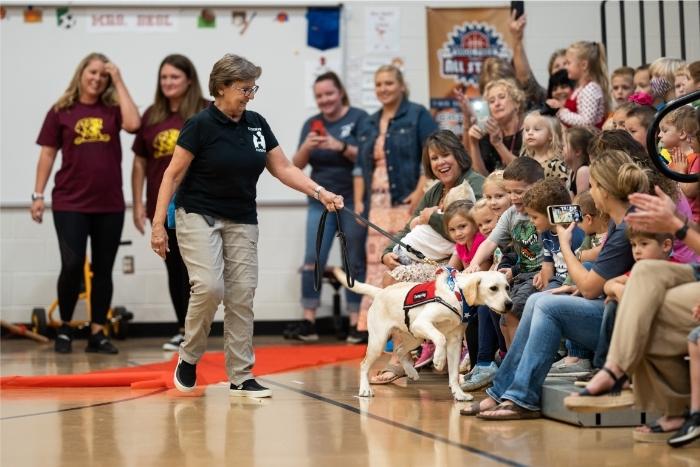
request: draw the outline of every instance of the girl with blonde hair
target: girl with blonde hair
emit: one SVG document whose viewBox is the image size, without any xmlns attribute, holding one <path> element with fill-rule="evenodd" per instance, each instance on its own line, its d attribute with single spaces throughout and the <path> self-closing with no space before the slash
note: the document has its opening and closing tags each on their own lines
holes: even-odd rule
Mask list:
<svg viewBox="0 0 700 467">
<path fill-rule="evenodd" d="M 563 124 L 569 127 L 576 127 L 595 126 L 601 129 L 610 106 L 610 97 L 605 48 L 601 43 L 580 41 L 571 45 L 567 50 L 567 70 L 569 78 L 577 82 L 577 87 L 564 105 L 554 99 L 547 100 L 547 105 L 553 109 L 557 109 L 556 116 Z"/>
</svg>

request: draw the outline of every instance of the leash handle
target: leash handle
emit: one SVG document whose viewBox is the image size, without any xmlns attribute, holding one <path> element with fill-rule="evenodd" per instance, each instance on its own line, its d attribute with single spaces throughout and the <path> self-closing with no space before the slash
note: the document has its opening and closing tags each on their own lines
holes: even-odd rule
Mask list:
<svg viewBox="0 0 700 467">
<path fill-rule="evenodd" d="M 316 239 L 316 255 L 314 267 L 314 288 L 316 291 L 320 290 L 322 283 L 323 273 L 320 262 L 320 253 L 328 214 L 329 210 L 324 210 L 319 222 Z M 355 279 L 353 274 L 352 274 L 348 257 L 346 238 L 342 228 L 340 214 L 337 210 L 335 211 L 337 226 L 336 238 L 337 236 L 340 244 L 342 268 L 347 276 L 347 283 L 350 288 L 354 287 Z"/>
</svg>

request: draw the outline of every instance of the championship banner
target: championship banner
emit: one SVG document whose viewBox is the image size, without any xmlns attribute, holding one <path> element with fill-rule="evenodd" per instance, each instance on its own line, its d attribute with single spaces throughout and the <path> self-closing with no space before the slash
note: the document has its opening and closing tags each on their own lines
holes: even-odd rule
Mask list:
<svg viewBox="0 0 700 467">
<path fill-rule="evenodd" d="M 489 57 L 499 57 L 512 60 L 512 47 L 509 29 L 510 11 L 509 7 L 499 8 L 448 9 L 428 9 L 427 14 L 429 82 L 431 111 L 441 129 L 449 129 L 461 135 L 463 118 L 458 103 L 454 98 L 454 89 L 464 90 L 470 98 L 479 97 L 478 83 L 483 63 Z"/>
</svg>

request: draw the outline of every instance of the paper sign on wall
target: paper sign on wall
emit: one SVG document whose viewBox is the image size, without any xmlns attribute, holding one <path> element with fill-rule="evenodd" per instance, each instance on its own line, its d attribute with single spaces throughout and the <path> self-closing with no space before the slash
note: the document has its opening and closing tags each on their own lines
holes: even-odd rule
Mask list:
<svg viewBox="0 0 700 467">
<path fill-rule="evenodd" d="M 102 10 L 87 14 L 86 21 L 86 32 L 92 33 L 133 32 L 174 32 L 178 30 L 179 18 L 179 14 L 176 10 L 170 11 L 165 10 L 143 11 L 126 11 L 121 9 L 119 10 Z"/>
<path fill-rule="evenodd" d="M 365 20 L 366 27 L 365 42 L 365 49 L 367 53 L 398 53 L 400 49 L 400 12 L 399 8 L 393 7 L 383 7 L 379 8 L 367 8 Z"/>
</svg>

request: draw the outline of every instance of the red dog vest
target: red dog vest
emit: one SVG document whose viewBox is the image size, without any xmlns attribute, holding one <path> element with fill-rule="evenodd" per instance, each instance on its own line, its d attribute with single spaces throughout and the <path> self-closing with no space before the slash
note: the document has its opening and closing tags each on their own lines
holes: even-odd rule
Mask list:
<svg viewBox="0 0 700 467">
<path fill-rule="evenodd" d="M 415 285 L 415 286 L 410 289 L 405 298 L 403 306 L 405 314 L 405 322 L 407 329 L 410 332 L 409 326 L 410 322 L 408 312 L 412 308 L 423 305 L 430 302 L 436 302 L 440 303 L 462 318 L 462 314 L 454 307 L 438 296 L 436 296 L 436 281 L 431 281 Z M 457 289 L 454 292 L 458 301 L 462 302 L 462 295 Z"/>
</svg>

